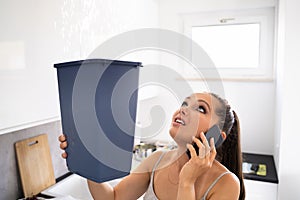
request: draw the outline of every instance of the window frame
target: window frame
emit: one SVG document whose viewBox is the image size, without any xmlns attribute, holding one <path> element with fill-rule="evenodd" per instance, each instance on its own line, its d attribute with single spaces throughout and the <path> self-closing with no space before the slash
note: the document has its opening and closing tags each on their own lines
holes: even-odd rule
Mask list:
<svg viewBox="0 0 300 200">
<path fill-rule="evenodd" d="M 223 80 L 251 80 L 272 81 L 274 78 L 274 63 L 273 59 L 274 53 L 274 31 L 275 29 L 274 24 L 275 16 L 274 18 L 275 9 L 274 7 L 254 9 L 240 10 L 223 11 L 213 12 L 205 12 L 189 14 L 182 14 L 183 22 L 183 28 L 184 34 L 190 38 L 192 38 L 192 27 L 203 26 L 227 25 L 242 24 L 247 24 L 260 23 L 260 35 L 259 58 L 259 63 L 258 68 L 243 68 L 243 67 L 231 69 L 232 68 L 217 68 L 218 73 L 219 73 L 217 78 L 215 73 L 210 73 L 211 69 L 207 69 L 203 68 L 200 71 L 204 72 L 206 77 L 203 78 L 208 79 L 217 79 L 221 78 Z M 183 72 L 184 76 L 188 79 L 192 73 L 190 70 L 191 68 L 183 65 Z M 191 46 L 193 45 L 188 45 L 186 51 L 189 52 L 190 59 L 193 60 L 193 52 Z M 225 23 L 220 22 L 222 19 Z"/>
</svg>

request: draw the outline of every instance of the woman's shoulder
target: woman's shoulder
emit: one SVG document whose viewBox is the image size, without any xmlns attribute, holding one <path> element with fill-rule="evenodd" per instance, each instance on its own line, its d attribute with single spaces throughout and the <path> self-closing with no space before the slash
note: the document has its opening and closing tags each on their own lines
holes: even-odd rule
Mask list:
<svg viewBox="0 0 300 200">
<path fill-rule="evenodd" d="M 238 184 L 239 186 L 239 180 L 237 176 L 220 163 L 218 162 L 216 162 L 218 167 L 216 171 L 218 175 L 221 182 L 222 184 L 222 181 L 227 182 L 229 182 L 235 185 Z"/>
<path fill-rule="evenodd" d="M 163 150 L 159 150 L 161 151 L 156 151 L 151 154 L 150 156 L 143 160 L 140 164 L 136 169 L 135 172 L 143 171 L 144 172 L 152 172 L 152 170 L 155 165 L 162 156 L 164 156 L 164 153 L 165 155 L 167 151 Z"/>
<path fill-rule="evenodd" d="M 234 196 L 239 196 L 240 187 L 240 183 L 238 178 L 234 173 L 230 172 L 227 173 L 220 174 L 223 176 L 218 180 L 218 181 L 215 188 L 214 186 L 214 190 L 219 192 L 216 193 L 221 195 L 225 193 L 230 194 Z M 232 199 L 234 199 L 233 197 Z"/>
<path fill-rule="evenodd" d="M 216 178 L 214 182 L 216 182 L 213 184 L 215 184 L 213 188 L 211 188 L 210 195 L 215 195 L 213 196 L 218 197 L 218 195 L 223 195 L 224 193 L 228 194 L 233 195 L 231 199 L 237 199 L 234 197 L 238 197 L 240 189 L 240 182 L 238 178 L 235 174 L 231 172 L 226 168 L 221 166 L 221 167 L 216 170 L 215 175 Z"/>
<path fill-rule="evenodd" d="M 239 186 L 239 180 L 237 176 L 233 173 L 229 171 L 225 172 L 224 172 L 219 175 L 220 178 L 219 182 L 221 183 L 219 184 L 226 183 L 226 185 L 229 184 L 230 186 L 234 185 Z"/>
</svg>

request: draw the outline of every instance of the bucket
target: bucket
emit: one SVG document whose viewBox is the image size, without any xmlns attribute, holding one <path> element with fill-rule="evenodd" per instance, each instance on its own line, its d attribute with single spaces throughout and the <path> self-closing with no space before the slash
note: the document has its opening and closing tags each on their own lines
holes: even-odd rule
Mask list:
<svg viewBox="0 0 300 200">
<path fill-rule="evenodd" d="M 63 132 L 66 136 L 68 144 L 66 151 L 68 155 L 67 160 L 68 169 L 72 172 L 91 180 L 98 182 L 103 182 L 118 178 L 124 177 L 130 173 L 133 152 L 138 91 L 139 73 L 140 62 L 132 62 L 102 59 L 88 59 L 84 60 L 55 64 L 54 66 L 57 70 L 62 128 Z"/>
</svg>

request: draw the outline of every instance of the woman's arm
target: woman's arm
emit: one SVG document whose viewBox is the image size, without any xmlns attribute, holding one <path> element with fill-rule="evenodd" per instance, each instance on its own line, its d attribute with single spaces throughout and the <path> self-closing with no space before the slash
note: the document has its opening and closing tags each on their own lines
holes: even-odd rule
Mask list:
<svg viewBox="0 0 300 200">
<path fill-rule="evenodd" d="M 158 152 L 160 151 L 154 153 L 142 162 L 132 173 L 121 180 L 119 184 L 117 184 L 114 188 L 107 183 L 99 183 L 89 180 L 88 181 L 88 186 L 90 191 L 92 195 L 95 200 L 102 200 L 100 199 L 109 200 L 114 200 L 112 199 L 120 200 L 118 199 L 126 200 L 137 199 L 144 194 L 148 187 L 150 180 L 151 172 L 154 165 L 162 152 Z M 67 138 L 62 134 L 59 138 L 60 143 L 60 147 L 63 151 L 67 146 Z M 66 158 L 67 156 L 66 152 L 62 152 L 62 158 Z"/>
<path fill-rule="evenodd" d="M 140 174 L 136 174 L 132 173 L 123 179 L 114 187 L 113 187 L 107 183 L 97 183 L 90 180 L 88 180 L 88 184 L 90 192 L 92 195 L 94 200 L 128 200 L 137 199 L 142 195 L 143 195 L 146 190 L 148 186 L 148 174 L 146 173 Z"/>
<path fill-rule="evenodd" d="M 200 135 L 202 142 L 198 139 L 194 137 L 192 142 L 195 142 L 199 148 L 198 156 L 194 148 L 191 144 L 187 144 L 187 148 L 189 149 L 191 156 L 190 160 L 184 165 L 180 172 L 179 177 L 179 184 L 177 196 L 177 200 L 195 200 L 196 198 L 195 183 L 199 176 L 200 176 L 210 169 L 212 165 L 216 155 L 216 150 L 214 144 L 213 137 L 211 140 L 209 145 L 207 140 L 203 132 Z"/>
<path fill-rule="evenodd" d="M 112 187 L 107 183 L 99 183 L 89 180 L 87 180 L 88 186 L 91 194 L 94 200 L 103 199 L 110 200 L 114 200 L 114 192 L 113 187 Z"/>
<path fill-rule="evenodd" d="M 203 143 L 198 139 L 194 137 L 193 141 L 197 144 L 199 148 L 199 155 L 196 154 L 195 150 L 191 144 L 188 144 L 187 148 L 189 149 L 191 154 L 191 158 L 183 167 L 180 173 L 179 178 L 179 185 L 177 197 L 177 200 L 182 200 L 180 199 L 188 200 L 192 200 L 196 199 L 195 183 L 198 177 L 210 169 L 214 160 L 216 155 L 216 151 L 213 140 L 212 138 L 209 145 L 203 133 L 201 133 L 200 136 Z M 240 187 L 238 178 L 233 174 L 228 174 L 220 179 L 217 183 L 212 189 L 209 193 L 207 199 L 212 200 L 238 200 L 239 196 Z"/>
<path fill-rule="evenodd" d="M 178 192 L 177 196 L 177 200 L 185 199 L 188 200 L 196 200 L 196 194 L 195 187 L 194 183 L 187 183 L 181 182 L 181 183 L 179 182 Z"/>
<path fill-rule="evenodd" d="M 146 192 L 150 181 L 151 172 L 154 164 L 157 160 L 161 153 L 162 152 L 155 152 L 141 163 L 132 173 L 124 178 L 113 188 L 109 184 L 105 183 L 98 183 L 88 180 L 89 189 L 92 195 L 95 200 L 128 200 L 137 199 Z"/>
</svg>

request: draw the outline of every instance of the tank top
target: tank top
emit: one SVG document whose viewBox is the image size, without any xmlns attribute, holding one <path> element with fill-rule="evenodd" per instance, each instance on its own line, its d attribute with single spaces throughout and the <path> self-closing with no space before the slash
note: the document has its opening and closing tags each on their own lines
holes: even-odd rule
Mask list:
<svg viewBox="0 0 300 200">
<path fill-rule="evenodd" d="M 166 151 L 164 151 L 159 158 L 154 166 L 152 170 L 150 181 L 148 188 L 145 194 L 143 199 L 146 200 L 159 200 L 156 195 L 154 191 L 153 184 L 154 177 L 154 173 L 157 167 L 164 155 L 165 155 Z M 214 181 L 209 187 L 201 199 L 201 200 L 205 200 L 206 199 L 209 192 L 222 177 L 227 174 L 232 173 L 230 172 L 225 172 L 223 173 L 217 177 Z"/>
</svg>

